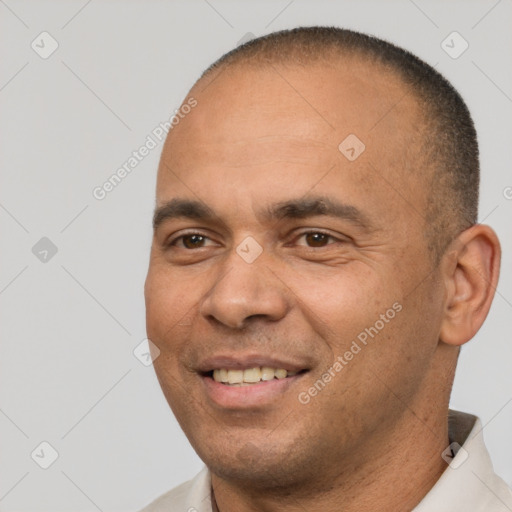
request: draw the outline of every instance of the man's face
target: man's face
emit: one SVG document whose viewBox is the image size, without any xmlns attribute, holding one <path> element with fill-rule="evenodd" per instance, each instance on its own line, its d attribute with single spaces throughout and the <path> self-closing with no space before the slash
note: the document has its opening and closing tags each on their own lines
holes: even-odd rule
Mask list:
<svg viewBox="0 0 512 512">
<path fill-rule="evenodd" d="M 153 363 L 164 394 L 194 448 L 209 467 L 219 476 L 271 485 L 274 481 L 311 482 L 357 459 L 357 454 L 380 442 L 424 397 L 429 385 L 429 369 L 437 344 L 443 292 L 426 247 L 423 213 L 427 195 L 416 150 L 420 132 L 418 106 L 396 78 L 353 59 L 337 69 L 324 66 L 225 69 L 212 83 L 202 82 L 190 93 L 199 103 L 171 133 L 164 149 L 157 184 L 157 208 L 165 208 L 173 199 L 196 204 L 164 209 L 155 233 L 146 288 L 148 336 L 162 352 Z M 287 370 L 291 375 L 244 385 L 216 382 L 212 373 L 237 382 L 243 370 L 263 367 Z M 353 162 L 358 150 L 352 141 L 343 153 L 337 146 L 352 133 L 367 146 Z M 260 378 L 257 370 L 244 374 L 247 380 Z"/>
</svg>

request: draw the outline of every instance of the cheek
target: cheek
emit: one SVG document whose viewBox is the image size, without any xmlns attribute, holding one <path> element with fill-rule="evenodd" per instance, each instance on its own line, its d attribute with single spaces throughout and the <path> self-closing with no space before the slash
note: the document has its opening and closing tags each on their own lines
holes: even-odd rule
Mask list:
<svg viewBox="0 0 512 512">
<path fill-rule="evenodd" d="M 147 276 L 145 288 L 146 320 L 148 337 L 158 344 L 158 339 L 173 339 L 169 335 L 171 330 L 183 328 L 191 323 L 190 316 L 198 299 L 193 292 L 195 288 L 193 280 L 188 279 L 185 286 L 179 280 L 161 264 L 157 263 L 151 266 Z"/>
<path fill-rule="evenodd" d="M 334 269 L 331 275 L 318 279 L 318 274 L 301 272 L 301 279 L 289 285 L 297 294 L 300 311 L 326 346 L 325 359 L 315 379 L 338 363 L 331 373 L 335 376 L 322 399 L 331 400 L 346 408 L 357 392 L 366 397 L 372 407 L 378 405 L 380 394 L 369 390 L 368 383 L 373 382 L 376 374 L 391 378 L 396 375 L 395 368 L 403 363 L 403 353 L 415 353 L 410 338 L 413 331 L 410 315 L 414 316 L 404 298 L 403 289 L 396 276 L 381 269 L 377 270 L 361 264 L 356 264 Z M 376 381 L 373 390 L 381 390 L 383 384 Z M 349 388 L 349 395 L 345 395 Z"/>
<path fill-rule="evenodd" d="M 298 306 L 302 308 L 302 314 L 308 318 L 309 322 L 320 335 L 330 343 L 333 352 L 345 352 L 347 344 L 366 328 L 373 326 L 395 303 L 401 301 L 401 290 L 396 284 L 394 289 L 390 284 L 389 274 L 370 267 L 360 262 L 353 262 L 344 266 L 328 269 L 311 268 L 308 272 L 305 268 L 290 279 L 290 287 L 296 293 Z M 393 309 L 388 316 L 395 316 Z"/>
<path fill-rule="evenodd" d="M 180 407 L 187 403 L 188 385 L 190 376 L 180 363 L 179 356 L 190 333 L 191 323 L 188 315 L 197 299 L 190 294 L 182 292 L 189 287 L 184 288 L 168 270 L 162 265 L 152 263 L 146 280 L 145 291 L 147 336 L 158 348 L 160 352 L 157 358 L 153 362 L 153 367 L 163 392 L 171 408 L 179 419 L 184 413 L 180 411 Z"/>
</svg>

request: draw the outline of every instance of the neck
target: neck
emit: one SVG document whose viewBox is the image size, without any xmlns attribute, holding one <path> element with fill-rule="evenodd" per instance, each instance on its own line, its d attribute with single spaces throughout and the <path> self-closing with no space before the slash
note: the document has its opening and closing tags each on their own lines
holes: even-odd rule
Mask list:
<svg viewBox="0 0 512 512">
<path fill-rule="evenodd" d="M 369 512 L 377 509 L 382 512 L 410 511 L 419 503 L 439 478 L 446 467 L 440 455 L 448 444 L 447 410 L 428 412 L 418 417 L 408 408 L 399 423 L 388 433 L 382 433 L 374 439 L 369 440 L 357 453 L 348 455 L 343 461 L 343 467 L 326 467 L 322 475 L 312 475 L 308 486 L 299 493 L 284 488 L 278 493 L 271 493 L 224 480 L 212 473 L 212 480 L 214 512 L 269 512 L 273 511 L 288 512 L 302 510 L 327 512 L 340 510 L 342 504 L 344 512 Z"/>
</svg>

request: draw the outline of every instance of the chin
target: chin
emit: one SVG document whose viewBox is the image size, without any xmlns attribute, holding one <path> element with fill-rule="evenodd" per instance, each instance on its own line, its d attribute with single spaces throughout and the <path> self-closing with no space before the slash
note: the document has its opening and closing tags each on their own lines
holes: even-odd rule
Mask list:
<svg viewBox="0 0 512 512">
<path fill-rule="evenodd" d="M 222 460 L 213 460 L 207 465 L 212 472 L 220 478 L 233 484 L 237 484 L 246 488 L 252 488 L 259 491 L 274 492 L 284 487 L 290 488 L 289 473 L 286 483 L 283 478 L 283 472 L 286 472 L 282 459 L 278 460 L 271 460 L 263 458 L 256 461 L 250 461 L 234 460 L 230 461 Z"/>
<path fill-rule="evenodd" d="M 210 471 L 218 477 L 231 483 L 260 491 L 281 493 L 279 491 L 298 485 L 311 478 L 309 467 L 303 460 L 308 458 L 306 453 L 297 449 L 300 443 L 294 443 L 282 437 L 275 440 L 280 444 L 269 443 L 267 435 L 263 434 L 258 442 L 254 437 L 250 440 L 243 439 L 236 442 L 231 435 L 228 441 L 213 446 L 209 444 L 206 448 L 201 450 L 198 446 L 193 446 Z"/>
</svg>

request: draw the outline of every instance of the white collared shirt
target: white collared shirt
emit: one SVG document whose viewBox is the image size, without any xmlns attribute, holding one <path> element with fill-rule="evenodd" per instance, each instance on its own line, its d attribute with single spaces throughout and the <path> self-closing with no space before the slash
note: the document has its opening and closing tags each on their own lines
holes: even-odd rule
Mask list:
<svg viewBox="0 0 512 512">
<path fill-rule="evenodd" d="M 437 482 L 417 506 L 412 511 L 416 512 L 512 512 L 512 491 L 499 476 L 495 474 L 488 452 L 483 441 L 482 425 L 478 417 L 455 411 L 449 411 L 449 437 L 452 443 L 441 455 L 449 465 Z M 205 468 L 193 479 L 175 488 L 157 499 L 140 512 L 212 512 L 211 493 L 211 479 L 209 469 Z"/>
</svg>

